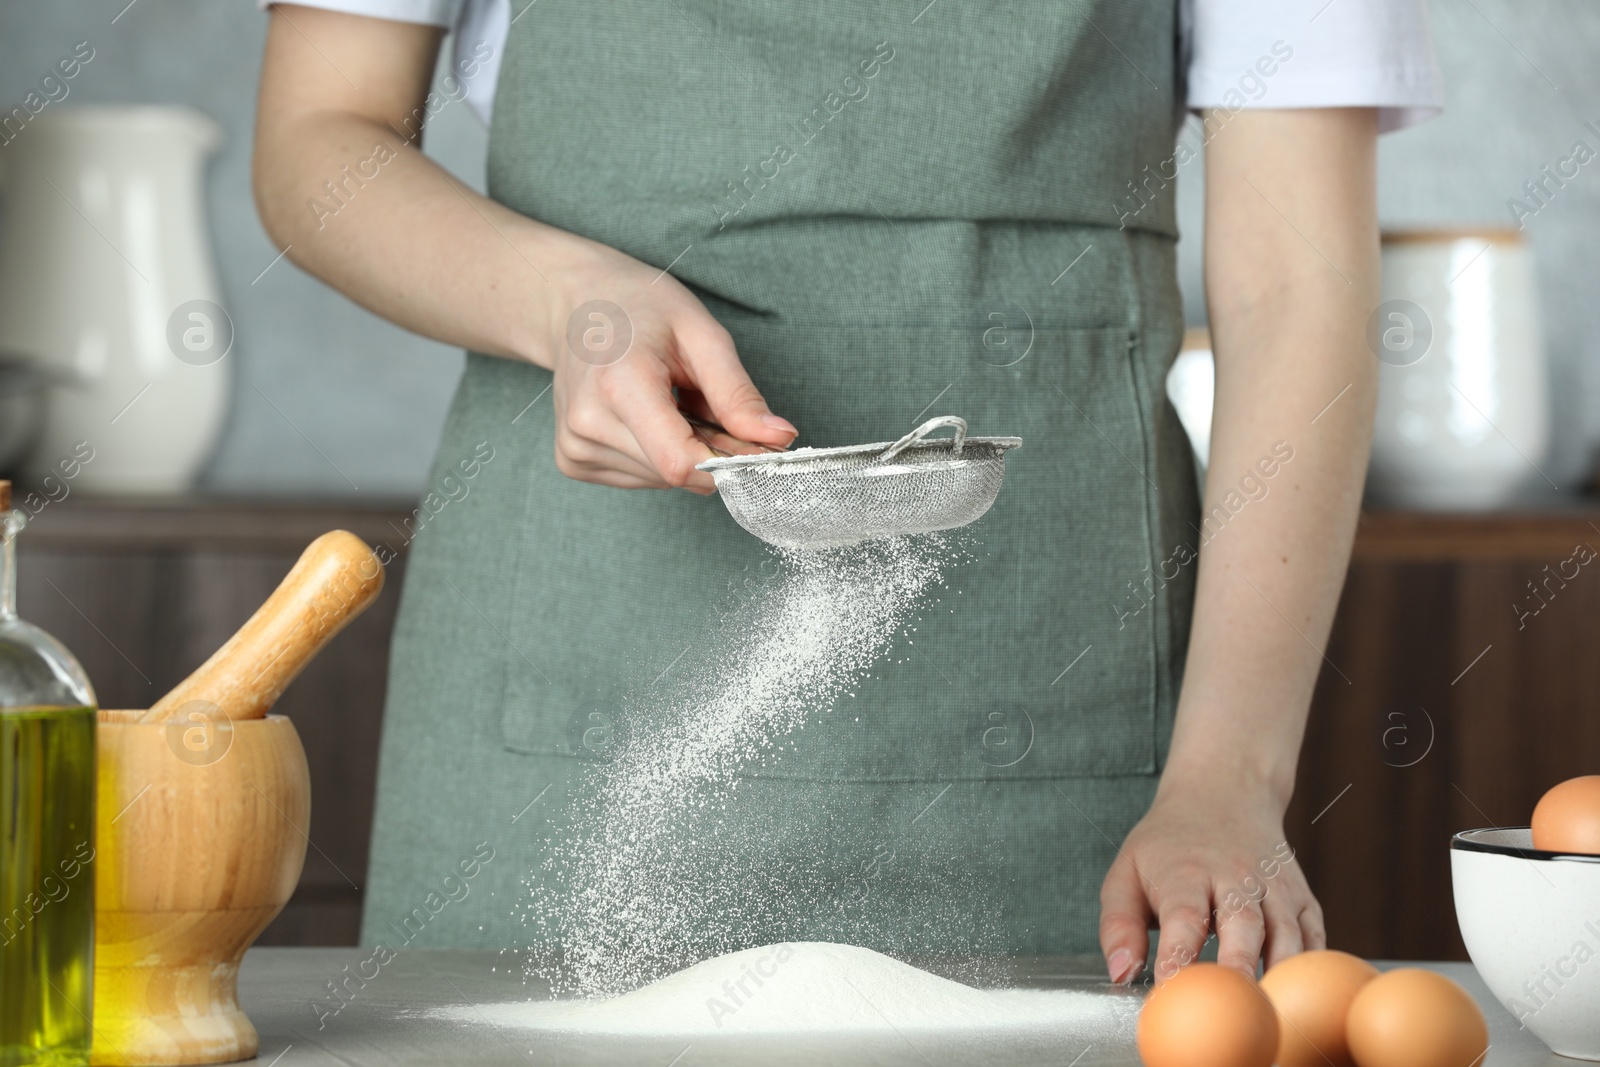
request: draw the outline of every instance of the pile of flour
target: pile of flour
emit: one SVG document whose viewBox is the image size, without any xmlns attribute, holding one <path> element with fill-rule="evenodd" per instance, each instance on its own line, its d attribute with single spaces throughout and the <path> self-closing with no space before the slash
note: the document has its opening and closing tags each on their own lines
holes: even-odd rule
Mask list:
<svg viewBox="0 0 1600 1067">
<path fill-rule="evenodd" d="M 1140 1000 L 1132 996 L 1071 991 L 975 989 L 934 975 L 868 949 L 838 944 L 804 942 L 748 949 L 708 960 L 629 993 L 607 1000 L 566 1000 L 452 1006 L 438 1011 L 448 1018 L 475 1025 L 487 1019 L 495 1027 L 599 1035 L 701 1038 L 719 1034 L 842 1034 L 872 1032 L 981 1034 L 988 1031 L 1055 1035 L 1104 1045 L 1132 1043 Z"/>
<path fill-rule="evenodd" d="M 564 995 L 616 996 L 712 956 L 782 937 L 801 904 L 828 898 L 827 857 L 755 863 L 786 828 L 757 824 L 732 802 L 741 771 L 780 757 L 809 712 L 825 711 L 854 690 L 942 583 L 943 568 L 962 552 L 938 535 L 874 540 L 843 548 L 783 551 L 776 575 L 695 640 L 671 680 L 631 697 L 624 706 L 626 736 L 613 762 L 595 764 L 561 832 L 549 843 L 547 868 L 529 881 L 530 895 L 523 913 L 536 945 L 559 946 L 558 962 L 534 952 L 527 967 Z M 816 849 L 838 849 L 839 842 L 816 841 Z"/>
</svg>

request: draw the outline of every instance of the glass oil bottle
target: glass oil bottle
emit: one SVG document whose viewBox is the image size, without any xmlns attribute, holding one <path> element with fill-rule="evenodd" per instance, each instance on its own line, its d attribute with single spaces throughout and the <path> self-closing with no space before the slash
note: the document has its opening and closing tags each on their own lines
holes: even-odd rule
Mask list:
<svg viewBox="0 0 1600 1067">
<path fill-rule="evenodd" d="M 30 1064 L 70 1067 L 88 1064 L 92 1012 L 96 697 L 80 665 L 59 641 L 16 617 L 14 539 L 25 523 L 24 512 L 11 510 L 11 483 L 0 480 L 0 1067 Z"/>
</svg>

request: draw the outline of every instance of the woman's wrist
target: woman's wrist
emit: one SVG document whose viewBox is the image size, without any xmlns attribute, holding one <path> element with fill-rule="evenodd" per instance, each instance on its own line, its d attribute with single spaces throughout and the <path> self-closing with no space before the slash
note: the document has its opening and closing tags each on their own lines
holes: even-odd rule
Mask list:
<svg viewBox="0 0 1600 1067">
<path fill-rule="evenodd" d="M 575 307 L 594 295 L 579 295 L 575 288 L 583 278 L 591 277 L 596 258 L 587 240 L 531 219 L 517 218 L 513 233 L 504 234 L 524 266 L 519 276 L 495 286 L 510 305 L 507 309 L 501 354 L 553 371 L 560 352 L 558 346 L 564 340 L 567 320 Z"/>
<path fill-rule="evenodd" d="M 520 299 L 510 319 L 511 331 L 507 341 L 509 355 L 552 371 L 564 352 L 569 321 L 575 310 L 586 303 L 606 298 L 624 286 L 630 268 L 644 269 L 644 265 L 603 244 L 530 219 L 519 219 L 519 231 L 512 243 L 532 271 L 539 292 L 530 299 Z M 618 303 L 625 317 L 635 310 Z M 508 294 L 520 291 L 508 288 Z"/>
<path fill-rule="evenodd" d="M 1266 806 L 1279 816 L 1286 810 L 1293 791 L 1298 751 L 1266 752 L 1237 743 L 1218 745 L 1181 747 L 1176 741 L 1161 774 L 1156 800 L 1217 794 L 1219 790 L 1235 796 L 1243 803 Z"/>
</svg>

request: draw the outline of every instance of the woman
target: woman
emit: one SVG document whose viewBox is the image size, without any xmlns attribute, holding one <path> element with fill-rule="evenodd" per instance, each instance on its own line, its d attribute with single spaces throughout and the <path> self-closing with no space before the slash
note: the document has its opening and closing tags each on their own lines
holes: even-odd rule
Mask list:
<svg viewBox="0 0 1600 1067">
<path fill-rule="evenodd" d="M 516 933 L 504 923 L 539 864 L 610 700 L 692 666 L 728 589 L 760 568 L 764 550 L 725 515 L 695 464 L 721 451 L 892 439 L 928 414 L 961 413 L 977 431 L 1025 438 L 972 560 L 953 574 L 958 610 L 928 616 L 914 647 L 873 673 L 848 708 L 820 709 L 780 760 L 751 770 L 738 793 L 752 880 L 793 876 L 828 888 L 761 938 L 863 939 L 888 950 L 947 949 L 965 928 L 976 947 L 1022 952 L 1102 951 L 1113 981 L 1137 976 L 1156 928 L 1158 977 L 1194 958 L 1214 932 L 1221 962 L 1245 971 L 1326 942 L 1320 912 L 1282 834 L 1303 724 L 1350 550 L 1366 461 L 1377 366 L 1363 334 L 1379 298 L 1374 159 L 1377 132 L 1428 113 L 1439 96 L 1421 0 L 1312 3 L 1129 0 L 1026 4 L 997 13 L 958 2 L 809 5 L 543 1 L 523 7 L 447 0 L 329 0 L 273 9 L 262 80 L 254 181 L 265 226 L 297 263 L 387 319 L 470 351 L 429 488 L 479 461 L 471 494 L 432 518 L 412 548 L 393 657 L 364 940 L 501 945 Z M 1198 154 L 1173 136 L 1185 100 L 1205 117 L 1207 301 L 1218 371 L 1204 506 L 1197 505 L 1188 448 L 1162 387 L 1183 327 L 1176 282 L 1173 177 Z M 473 106 L 492 115 L 487 199 L 455 180 L 415 149 L 418 125 L 465 84 Z M 468 898 L 422 907 L 442 876 L 486 842 L 493 850 Z M 459 28 L 450 95 L 428 95 L 445 24 Z M 845 899 L 878 901 L 867 924 L 841 921 Z"/>
</svg>

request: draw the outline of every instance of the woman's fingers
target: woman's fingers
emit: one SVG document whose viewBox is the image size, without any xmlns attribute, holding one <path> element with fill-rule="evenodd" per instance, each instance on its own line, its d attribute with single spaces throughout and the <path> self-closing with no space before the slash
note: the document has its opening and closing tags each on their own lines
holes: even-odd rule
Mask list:
<svg viewBox="0 0 1600 1067">
<path fill-rule="evenodd" d="M 1152 915 L 1149 901 L 1137 869 L 1132 861 L 1123 854 L 1113 863 L 1102 886 L 1099 937 L 1110 980 L 1119 984 L 1131 981 L 1143 968 L 1148 950 L 1148 936 Z"/>
<path fill-rule="evenodd" d="M 576 388 L 577 399 L 569 401 L 565 387 L 559 400 L 562 415 L 557 428 L 557 463 L 562 473 L 580 480 L 632 488 L 671 488 L 646 453 L 630 427 L 614 414 L 610 406 L 599 399 L 593 385 L 585 383 Z M 743 454 L 763 451 L 761 447 L 709 428 L 691 426 L 689 432 L 708 448 L 691 456 L 697 461 L 714 453 Z M 710 493 L 711 486 L 697 484 L 684 487 L 698 493 Z M 620 480 L 591 476 L 603 470 L 623 476 Z"/>
<path fill-rule="evenodd" d="M 693 386 L 679 386 L 676 392 L 677 404 L 680 410 L 708 425 L 698 426 L 696 431 L 712 448 L 733 455 L 758 454 L 771 451 L 776 446 L 754 443 L 726 432 L 726 428 L 716 429 L 716 417 L 709 404 L 701 393 Z"/>
<path fill-rule="evenodd" d="M 649 466 L 638 462 L 630 456 L 605 446 L 586 442 L 575 442 L 557 450 L 557 465 L 562 473 L 578 480 L 632 488 L 669 488 Z"/>
<path fill-rule="evenodd" d="M 1299 917 L 1304 896 L 1285 886 L 1283 891 L 1271 891 L 1262 903 L 1262 913 L 1265 926 L 1265 942 L 1262 957 L 1264 964 L 1268 969 L 1278 962 L 1303 951 L 1306 947 Z"/>
<path fill-rule="evenodd" d="M 601 296 L 623 309 L 631 340 L 619 354 L 607 346 L 576 345 L 564 328 L 550 337 L 554 361 L 558 466 L 571 477 L 599 483 L 680 487 L 707 494 L 715 490 L 712 478 L 695 467 L 718 453 L 739 454 L 786 446 L 797 436 L 793 425 L 773 414 L 741 364 L 730 334 L 686 287 L 663 271 L 605 246 L 586 241 L 588 251 L 568 274 L 560 292 L 582 296 L 564 303 L 577 306 Z M 691 425 L 684 413 L 721 426 L 726 432 Z"/>
<path fill-rule="evenodd" d="M 1267 936 L 1263 959 L 1264 965 L 1269 968 L 1285 959 L 1304 951 L 1324 950 L 1327 946 L 1321 908 L 1302 871 L 1291 855 L 1278 866 L 1263 908 L 1267 929 Z"/>
<path fill-rule="evenodd" d="M 616 488 L 635 489 L 661 489 L 668 488 L 657 480 L 646 480 L 620 473 L 610 467 L 594 467 L 596 468 L 568 469 L 561 472 L 579 481 Z"/>
<path fill-rule="evenodd" d="M 737 438 L 774 447 L 787 447 L 799 432 L 786 420 L 772 413 L 742 365 L 730 335 L 710 314 L 702 311 L 677 326 L 676 333 L 680 356 L 691 386 L 703 396 L 713 418 Z"/>
<path fill-rule="evenodd" d="M 558 373 L 558 405 L 560 420 L 557 435 L 558 460 L 564 473 L 588 481 L 602 481 L 589 475 L 592 470 L 605 469 L 643 480 L 655 487 L 683 487 L 707 494 L 714 489 L 710 476 L 694 469 L 696 464 L 715 455 L 677 409 L 667 365 L 646 347 L 607 367 L 590 367 L 569 361 Z"/>
<path fill-rule="evenodd" d="M 606 375 L 596 384 L 606 405 L 622 422 L 645 458 L 663 482 L 670 486 L 710 492 L 715 486 L 710 475 L 695 469 L 695 465 L 715 455 L 685 419 L 674 402 L 669 381 L 649 374 L 624 372 Z"/>
<path fill-rule="evenodd" d="M 607 470 L 663 488 L 667 487 L 626 426 L 594 394 L 593 384 L 585 380 L 573 388 L 562 382 L 557 391 L 556 404 L 560 413 L 556 433 L 557 466 L 568 476 L 591 481 L 587 474 L 592 471 Z"/>
<path fill-rule="evenodd" d="M 619 488 L 667 488 L 649 465 L 608 446 L 601 441 L 589 439 L 573 432 L 563 421 L 557 426 L 555 458 L 558 471 L 576 480 Z M 626 431 L 619 428 L 617 434 L 626 438 Z"/>
<path fill-rule="evenodd" d="M 601 368 L 575 367 L 564 393 L 563 426 L 571 438 L 559 449 L 566 461 L 563 471 L 587 480 L 590 469 L 605 469 L 661 486 L 686 488 L 704 494 L 715 490 L 711 476 L 695 469 L 697 464 L 719 453 L 740 454 L 762 450 L 751 441 L 788 444 L 795 432 L 783 419 L 776 420 L 785 430 L 775 428 L 765 404 L 738 361 L 725 330 L 702 311 L 704 320 L 687 343 L 671 334 L 653 347 L 642 346 L 617 364 Z M 724 432 L 691 425 L 674 394 L 674 384 L 681 386 L 688 409 L 702 411 L 723 424 Z M 699 376 L 680 383 L 674 381 L 675 372 Z M 661 348 L 676 346 L 677 352 L 667 353 Z"/>
<path fill-rule="evenodd" d="M 1158 983 L 1168 980 L 1180 969 L 1197 959 L 1210 933 L 1211 904 L 1208 883 L 1192 878 L 1185 882 L 1175 882 L 1161 887 L 1162 898 L 1159 913 L 1159 935 L 1154 976 Z"/>
<path fill-rule="evenodd" d="M 599 285 L 627 309 L 633 337 L 627 349 L 611 361 L 592 361 L 561 337 L 556 345 L 555 387 L 558 416 L 556 451 L 559 469 L 573 478 L 609 485 L 679 487 L 702 493 L 714 492 L 713 478 L 695 467 L 716 454 L 743 454 L 788 445 L 797 435 L 792 425 L 772 414 L 740 362 L 730 335 L 680 283 L 615 251 L 597 248 L 586 279 L 590 289 Z M 690 424 L 686 411 L 704 422 L 720 423 L 721 431 Z"/>
<path fill-rule="evenodd" d="M 1226 905 L 1217 913 L 1218 947 L 1218 963 L 1254 979 L 1266 937 L 1267 927 L 1263 912 L 1263 904 L 1247 899 L 1235 907 Z M 1227 893 L 1219 894 L 1222 900 L 1227 901 Z"/>
<path fill-rule="evenodd" d="M 1322 909 L 1314 897 L 1308 897 L 1307 901 L 1300 908 L 1297 917 L 1305 950 L 1312 951 L 1319 951 L 1327 948 L 1327 940 Z"/>
</svg>

